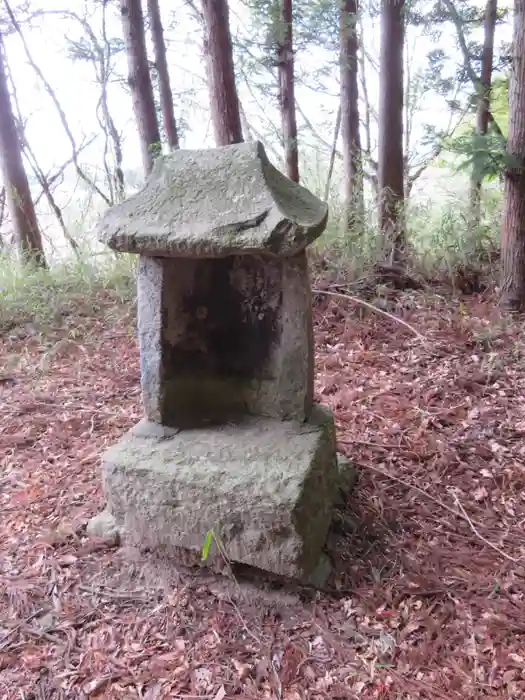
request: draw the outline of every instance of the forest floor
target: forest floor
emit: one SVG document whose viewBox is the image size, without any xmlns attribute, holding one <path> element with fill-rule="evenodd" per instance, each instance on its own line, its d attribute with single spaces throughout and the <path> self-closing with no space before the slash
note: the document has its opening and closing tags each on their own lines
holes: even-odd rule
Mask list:
<svg viewBox="0 0 525 700">
<path fill-rule="evenodd" d="M 152 700 L 173 698 L 392 699 L 525 698 L 525 329 L 521 323 L 502 319 L 493 301 L 476 296 L 459 300 L 419 292 L 401 294 L 405 319 L 420 335 L 388 318 L 336 298 L 321 295 L 316 306 L 317 398 L 335 411 L 340 449 L 356 463 L 359 480 L 345 507 L 346 524 L 354 522 L 354 533 L 335 528 L 328 543 L 335 567 L 330 594 L 234 582 L 211 574 L 194 575 L 124 548 L 112 548 L 85 535 L 85 522 L 103 506 L 99 468 L 101 453 L 141 416 L 138 357 L 131 312 L 101 297 L 97 314 L 79 304 L 62 310 L 61 322 L 42 331 L 30 324 L 3 332 L 0 341 L 0 694 L 1 700 L 42 700 L 46 698 L 116 698 Z"/>
</svg>

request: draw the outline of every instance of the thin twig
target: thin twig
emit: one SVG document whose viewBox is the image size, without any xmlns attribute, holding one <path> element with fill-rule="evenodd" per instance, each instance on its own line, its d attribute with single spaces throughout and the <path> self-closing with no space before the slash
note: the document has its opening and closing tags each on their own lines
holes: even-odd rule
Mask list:
<svg viewBox="0 0 525 700">
<path fill-rule="evenodd" d="M 341 299 L 351 301 L 355 303 L 366 307 L 402 325 L 412 332 L 417 337 L 424 343 L 426 343 L 428 339 L 412 326 L 403 320 L 385 311 L 362 299 L 350 295 L 324 290 L 312 289 L 313 293 L 330 296 Z"/>
<path fill-rule="evenodd" d="M 227 567 L 231 579 L 236 585 L 240 597 L 242 597 L 242 591 L 238 581 L 234 573 L 230 558 L 229 557 L 221 538 L 212 529 L 212 535 L 220 555 Z M 247 634 L 250 636 L 259 644 L 262 642 L 257 637 L 248 627 L 238 607 L 234 601 L 231 595 L 229 596 L 229 601 L 236 613 L 239 620 Z"/>
<path fill-rule="evenodd" d="M 497 546 L 480 534 L 471 518 L 469 517 L 460 501 L 455 493 L 450 492 L 454 499 L 464 518 L 467 522 L 476 536 L 484 543 L 506 559 L 514 563 L 519 563 L 523 559 L 513 557 Z"/>
<path fill-rule="evenodd" d="M 435 503 L 455 516 L 464 520 L 472 527 L 473 523 L 479 527 L 484 527 L 484 525 L 469 518 L 462 512 L 451 507 L 439 499 L 433 496 L 424 489 L 399 477 L 393 475 L 386 471 L 372 465 L 371 464 L 359 463 L 358 466 L 375 472 L 393 481 L 401 484 L 406 487 L 414 490 Z M 347 441 L 338 439 L 338 442 L 345 444 L 353 444 L 350 440 Z"/>
</svg>

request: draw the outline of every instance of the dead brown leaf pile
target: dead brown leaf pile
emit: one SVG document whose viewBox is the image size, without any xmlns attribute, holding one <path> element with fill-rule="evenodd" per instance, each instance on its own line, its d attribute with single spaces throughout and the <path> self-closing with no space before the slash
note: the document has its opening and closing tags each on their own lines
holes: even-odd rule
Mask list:
<svg viewBox="0 0 525 700">
<path fill-rule="evenodd" d="M 426 338 L 422 341 L 405 328 L 371 312 L 359 319 L 353 304 L 323 296 L 316 310 L 318 398 L 335 410 L 340 447 L 359 467 L 359 482 L 328 542 L 335 565 L 333 595 L 311 597 L 273 591 L 260 594 L 187 573 L 172 574 L 125 550 L 111 549 L 84 536 L 85 522 L 102 507 L 98 466 L 100 452 L 136 421 L 141 413 L 137 349 L 125 323 L 108 325 L 97 319 L 75 319 L 75 336 L 66 327 L 28 338 L 4 337 L 0 341 L 0 699 L 9 700 L 57 698 L 169 698 L 398 699 L 523 698 L 525 690 L 525 336 L 519 324 L 503 320 L 490 302 L 473 299 L 460 303 L 437 298 L 425 299 L 417 292 L 403 317 Z"/>
</svg>

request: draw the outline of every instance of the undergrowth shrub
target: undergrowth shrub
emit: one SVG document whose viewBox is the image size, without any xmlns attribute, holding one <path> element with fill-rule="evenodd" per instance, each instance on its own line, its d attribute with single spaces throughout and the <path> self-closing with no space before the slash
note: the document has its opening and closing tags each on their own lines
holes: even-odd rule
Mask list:
<svg viewBox="0 0 525 700">
<path fill-rule="evenodd" d="M 61 317 L 75 313 L 79 315 L 95 315 L 111 304 L 117 305 L 129 302 L 135 297 L 135 280 L 134 271 L 137 260 L 136 256 L 124 255 L 115 255 L 109 252 L 90 255 L 84 254 L 80 260 L 69 258 L 58 261 L 47 271 L 19 265 L 10 255 L 0 254 L 0 330 L 8 330 L 12 327 L 26 323 L 44 326 L 58 321 Z"/>
<path fill-rule="evenodd" d="M 409 202 L 405 214 L 410 267 L 424 278 L 433 279 L 437 277 L 452 283 L 458 272 L 464 273 L 470 269 L 491 279 L 497 271 L 501 202 L 501 191 L 492 189 L 482 193 L 482 215 L 479 227 L 474 232 L 469 225 L 468 190 L 448 196 L 438 203 L 431 198 Z M 326 232 L 318 241 L 316 247 L 318 254 L 324 256 L 334 272 L 345 271 L 349 277 L 362 276 L 378 261 L 383 262 L 388 258 L 389 251 L 376 228 L 376 213 L 369 201 L 360 232 L 342 233 L 340 227 L 340 205 L 336 201 L 331 207 L 331 219 Z"/>
<path fill-rule="evenodd" d="M 81 211 L 74 208 L 69 214 L 78 214 L 77 226 L 72 228 L 81 252 L 78 260 L 70 254 L 55 256 L 53 245 L 50 251 L 51 271 L 44 271 L 21 267 L 6 253 L 0 253 L 0 332 L 23 323 L 49 324 L 67 314 L 93 315 L 125 304 L 130 310 L 135 297 L 135 270 L 137 256 L 113 253 L 95 242 L 92 232 L 93 222 L 84 205 Z M 469 228 L 468 205 L 468 178 L 455 192 L 444 192 L 438 188 L 427 197 L 412 197 L 406 209 L 407 239 L 410 255 L 409 266 L 423 278 L 449 280 L 453 289 L 476 289 L 480 276 L 489 277 L 496 272 L 502 195 L 499 185 L 489 184 L 482 190 L 482 217 L 479 228 L 473 233 Z M 334 173 L 329 190 L 330 217 L 327 230 L 313 248 L 311 258 L 316 269 L 349 281 L 360 279 L 370 273 L 376 263 L 386 261 L 389 252 L 377 230 L 374 198 L 368 188 L 363 221 L 352 231 L 342 233 L 341 228 L 340 166 Z M 302 167 L 303 184 L 323 198 L 326 187 L 326 176 L 317 162 L 314 170 Z M 472 276 L 476 277 L 475 283 L 469 284 Z"/>
</svg>

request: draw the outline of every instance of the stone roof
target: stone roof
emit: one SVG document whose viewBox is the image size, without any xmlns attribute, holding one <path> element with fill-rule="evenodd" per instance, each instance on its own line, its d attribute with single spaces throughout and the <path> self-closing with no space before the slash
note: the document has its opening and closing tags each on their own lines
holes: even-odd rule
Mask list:
<svg viewBox="0 0 525 700">
<path fill-rule="evenodd" d="M 217 148 L 197 150 L 179 150 L 159 158 L 143 188 L 124 202 L 108 210 L 97 227 L 97 238 L 114 250 L 157 257 L 219 258 L 239 254 L 256 254 L 286 257 L 294 255 L 307 247 L 325 230 L 329 206 L 306 189 L 288 179 L 271 164 L 260 141 Z"/>
</svg>

